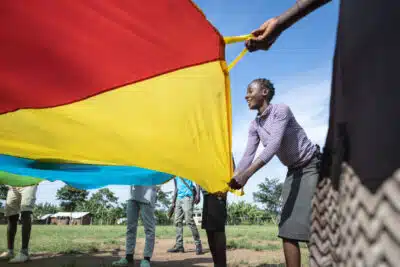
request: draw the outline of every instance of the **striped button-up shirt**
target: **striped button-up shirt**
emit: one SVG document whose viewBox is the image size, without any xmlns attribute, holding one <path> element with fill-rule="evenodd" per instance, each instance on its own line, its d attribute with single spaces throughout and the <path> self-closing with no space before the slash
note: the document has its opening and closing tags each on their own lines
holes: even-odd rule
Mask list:
<svg viewBox="0 0 400 267">
<path fill-rule="evenodd" d="M 286 166 L 291 168 L 300 166 L 304 164 L 312 158 L 317 148 L 308 138 L 303 128 L 299 125 L 289 107 L 283 104 L 270 104 L 264 112 L 251 122 L 249 129 L 248 141 L 246 149 L 242 158 L 237 167 L 236 172 L 239 173 L 247 169 L 252 163 L 259 145 L 260 141 L 265 148 L 260 155 L 259 158 L 266 163 L 270 161 L 274 155 L 277 155 L 281 162 Z"/>
</svg>

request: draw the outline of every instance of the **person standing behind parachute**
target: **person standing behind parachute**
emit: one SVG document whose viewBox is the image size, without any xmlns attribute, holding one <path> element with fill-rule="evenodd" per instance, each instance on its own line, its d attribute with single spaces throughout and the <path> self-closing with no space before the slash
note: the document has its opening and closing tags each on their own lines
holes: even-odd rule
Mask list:
<svg viewBox="0 0 400 267">
<path fill-rule="evenodd" d="M 32 223 L 32 211 L 33 211 L 36 199 L 37 185 L 32 186 L 22 187 L 9 187 L 6 200 L 5 215 L 8 219 L 7 237 L 8 245 L 8 251 L 1 254 L 0 257 L 0 261 L 9 260 L 9 263 L 23 263 L 29 260 L 29 252 L 28 248 L 30 239 Z M 14 243 L 17 230 L 18 220 L 21 214 L 22 228 L 22 247 L 20 253 L 14 257 Z"/>
<path fill-rule="evenodd" d="M 174 219 L 176 228 L 176 243 L 174 247 L 168 250 L 169 253 L 175 253 L 184 252 L 183 241 L 183 219 L 187 223 L 190 228 L 195 242 L 196 250 L 196 254 L 199 255 L 203 253 L 202 246 L 199 233 L 193 217 L 193 212 L 194 206 L 200 202 L 200 188 L 197 184 L 196 187 L 193 182 L 189 180 L 179 177 L 175 177 L 174 182 L 175 188 L 173 198 L 172 208 L 174 209 L 175 217 Z"/>
<path fill-rule="evenodd" d="M 128 266 L 129 263 L 133 263 L 136 244 L 137 230 L 139 217 L 139 213 L 143 222 L 145 234 L 145 238 L 144 259 L 140 262 L 140 267 L 150 267 L 150 260 L 153 254 L 155 241 L 155 209 L 157 193 L 156 192 L 156 186 L 130 186 L 131 198 L 127 203 L 127 223 L 126 246 L 126 256 L 118 261 L 113 262 L 111 266 L 122 267 Z"/>
<path fill-rule="evenodd" d="M 202 229 L 206 230 L 209 246 L 212 256 L 215 267 L 227 267 L 226 248 L 226 239 L 225 228 L 227 217 L 227 193 L 217 193 L 213 194 L 209 193 L 202 188 L 203 196 L 202 224 Z M 233 158 L 233 169 L 235 169 L 235 163 Z"/>
</svg>

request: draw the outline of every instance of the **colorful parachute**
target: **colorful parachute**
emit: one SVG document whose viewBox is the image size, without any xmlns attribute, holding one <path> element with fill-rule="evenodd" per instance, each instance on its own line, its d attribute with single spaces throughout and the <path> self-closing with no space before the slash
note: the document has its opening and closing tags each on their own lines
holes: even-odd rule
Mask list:
<svg viewBox="0 0 400 267">
<path fill-rule="evenodd" d="M 111 184 L 160 184 L 171 178 L 171 174 L 189 178 L 211 192 L 228 190 L 227 183 L 232 175 L 231 140 L 231 109 L 228 71 L 225 60 L 225 42 L 219 33 L 192 2 L 187 0 L 111 1 L 44 1 L 15 1 L 7 0 L 2 3 L 0 34 L 2 40 L 0 74 L 0 184 L 22 186 L 36 183 L 44 179 L 52 181 L 60 180 L 79 188 L 93 188 Z"/>
</svg>

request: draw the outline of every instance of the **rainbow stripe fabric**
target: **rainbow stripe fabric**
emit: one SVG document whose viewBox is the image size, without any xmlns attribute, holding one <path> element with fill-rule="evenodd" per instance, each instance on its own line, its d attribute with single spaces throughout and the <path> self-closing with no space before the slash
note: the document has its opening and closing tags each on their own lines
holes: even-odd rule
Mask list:
<svg viewBox="0 0 400 267">
<path fill-rule="evenodd" d="M 210 192 L 228 191 L 227 183 L 232 176 L 231 139 L 231 108 L 229 78 L 225 57 L 225 42 L 221 35 L 191 1 L 183 0 L 113 1 L 109 0 L 97 1 L 92 0 L 74 1 L 63 0 L 51 1 L 42 0 L 24 1 L 4 0 L 2 4 L 2 15 L 0 19 L 0 35 L 4 41 L 0 50 L 0 184 L 19 186 L 31 185 L 44 180 L 60 180 L 78 188 L 94 188 L 112 184 L 139 185 L 160 184 L 169 180 L 172 174 L 190 179 Z"/>
</svg>

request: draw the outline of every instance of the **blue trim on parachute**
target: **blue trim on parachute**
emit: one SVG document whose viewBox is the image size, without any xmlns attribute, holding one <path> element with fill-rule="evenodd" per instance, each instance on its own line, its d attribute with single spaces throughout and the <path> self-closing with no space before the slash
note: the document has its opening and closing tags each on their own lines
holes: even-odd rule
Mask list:
<svg viewBox="0 0 400 267">
<path fill-rule="evenodd" d="M 0 171 L 11 173 L 17 175 L 34 177 L 50 181 L 61 181 L 76 188 L 83 189 L 93 189 L 111 185 L 155 185 L 162 184 L 170 180 L 173 176 L 169 174 L 143 168 L 127 166 L 109 166 L 82 164 L 53 162 L 47 161 L 37 161 L 0 154 Z"/>
</svg>

